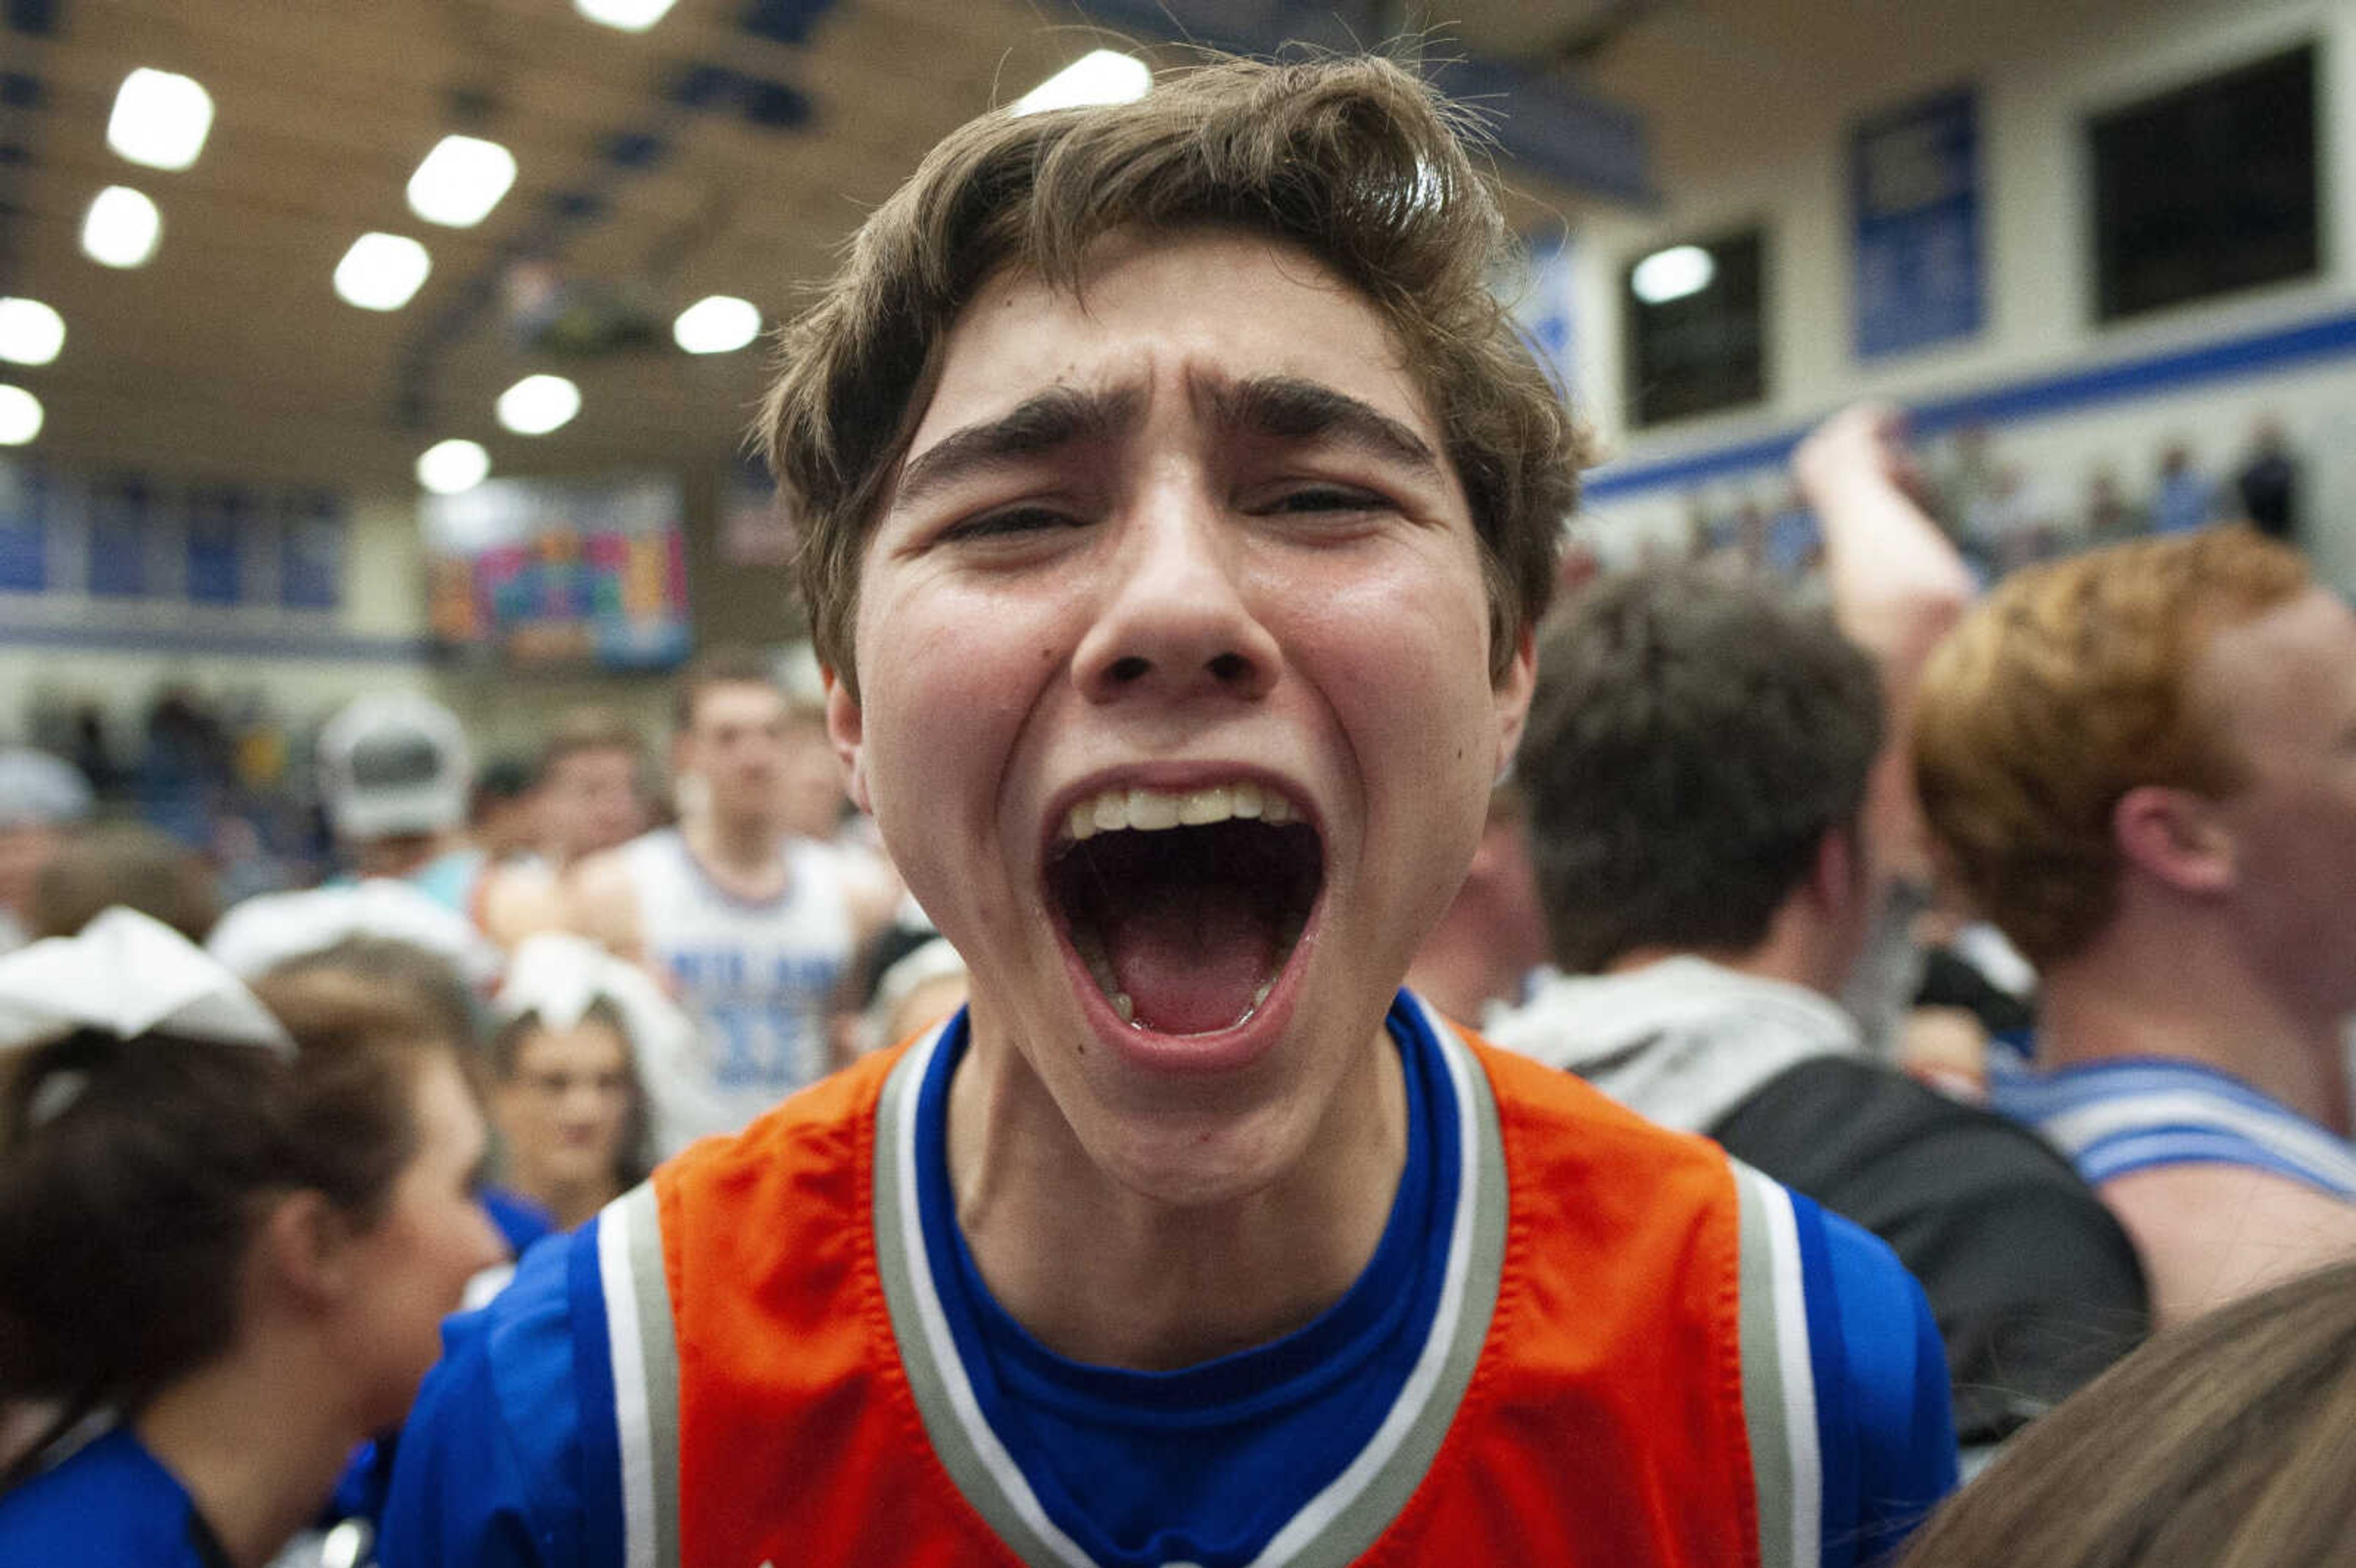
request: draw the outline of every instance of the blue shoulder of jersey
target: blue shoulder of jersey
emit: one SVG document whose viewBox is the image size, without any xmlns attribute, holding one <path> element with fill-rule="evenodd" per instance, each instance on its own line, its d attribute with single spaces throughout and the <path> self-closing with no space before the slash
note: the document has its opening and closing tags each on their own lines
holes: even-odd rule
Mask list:
<svg viewBox="0 0 2356 1568">
<path fill-rule="evenodd" d="M 583 1411 L 612 1408 L 602 1296 L 597 1289 L 597 1224 L 594 1221 L 573 1234 L 531 1249 L 506 1290 L 481 1310 L 454 1317 L 444 1328 L 444 1358 L 428 1376 L 401 1436 L 380 1545 L 381 1568 L 621 1568 L 618 1468 L 611 1429 L 584 1433 Z"/>
<path fill-rule="evenodd" d="M 1944 1345 L 1922 1288 L 1883 1241 L 1795 1193 L 1792 1197 L 1803 1259 L 1822 1473 L 1822 1568 L 1864 1568 L 1886 1559 L 1957 1481 L 1957 1453 Z"/>
</svg>

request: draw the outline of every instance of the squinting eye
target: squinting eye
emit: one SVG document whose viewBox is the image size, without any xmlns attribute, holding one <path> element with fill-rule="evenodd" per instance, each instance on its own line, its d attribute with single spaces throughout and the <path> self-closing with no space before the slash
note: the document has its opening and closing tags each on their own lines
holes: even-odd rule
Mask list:
<svg viewBox="0 0 2356 1568">
<path fill-rule="evenodd" d="M 1287 493 L 1278 500 L 1273 509 L 1282 512 L 1354 511 L 1373 509 L 1384 504 L 1380 498 L 1365 492 L 1328 488 L 1310 488 Z"/>
<path fill-rule="evenodd" d="M 939 537 L 945 541 L 985 540 L 1014 537 L 1044 530 L 1082 526 L 1080 520 L 1066 514 L 1042 507 L 1032 507 L 1012 508 L 966 519 L 945 529 Z"/>
</svg>

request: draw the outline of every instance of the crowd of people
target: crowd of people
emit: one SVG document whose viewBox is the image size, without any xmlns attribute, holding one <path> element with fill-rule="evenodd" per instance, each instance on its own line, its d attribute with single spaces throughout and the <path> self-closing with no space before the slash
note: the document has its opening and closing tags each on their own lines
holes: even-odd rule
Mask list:
<svg viewBox="0 0 2356 1568">
<path fill-rule="evenodd" d="M 2003 453 L 1987 424 L 1967 422 L 1925 451 L 1927 508 L 1976 576 L 1987 582 L 2020 567 L 2145 536 L 2182 532 L 2225 522 L 2244 522 L 2265 536 L 2297 546 L 2308 542 L 2301 463 L 2280 417 L 2269 414 L 2255 421 L 2241 455 L 2222 472 L 2205 471 L 2182 439 L 2159 445 L 2141 485 L 2112 461 L 2094 464 L 2074 497 L 2054 476 Z M 1697 491 L 1683 496 L 1686 555 L 1718 565 L 1811 584 L 1823 567 L 1825 520 L 1804 485 L 1787 483 L 1748 491 Z"/>
<path fill-rule="evenodd" d="M 2356 1161 L 2342 1027 L 2356 1005 L 2356 616 L 2261 529 L 2213 522 L 2023 569 L 1985 593 L 1887 408 L 1837 414 L 1799 450 L 1793 480 L 1819 528 L 1823 594 L 1687 565 L 1605 575 L 1549 603 L 1588 440 L 1490 293 L 1507 229 L 1448 103 L 1387 61 L 1201 64 L 1133 103 L 972 122 L 878 209 L 786 344 L 761 429 L 803 532 L 802 588 L 826 696 L 799 704 L 766 657 L 714 650 L 680 675 L 664 759 L 612 713 L 564 718 L 525 777 L 483 790 L 463 725 L 413 692 L 363 697 L 319 730 L 316 774 L 343 870 L 316 886 L 229 893 L 182 837 L 95 821 L 90 779 L 48 753 L 0 752 L 0 1563 L 922 1563 L 2293 1564 L 2356 1550 L 2356 1501 L 2331 1435 L 2356 1410 Z"/>
</svg>

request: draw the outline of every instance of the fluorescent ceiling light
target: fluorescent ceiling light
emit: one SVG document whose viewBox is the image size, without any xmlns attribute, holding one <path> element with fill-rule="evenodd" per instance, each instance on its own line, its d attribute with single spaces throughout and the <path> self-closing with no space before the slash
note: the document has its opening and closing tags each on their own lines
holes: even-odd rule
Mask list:
<svg viewBox="0 0 2356 1568">
<path fill-rule="evenodd" d="M 28 443 L 38 434 L 44 421 L 43 406 L 33 394 L 15 385 L 0 383 L 0 445 L 20 446 Z"/>
<path fill-rule="evenodd" d="M 1012 112 L 1018 116 L 1050 110 L 1087 105 L 1130 102 L 1144 97 L 1151 89 L 1151 70 L 1136 57 L 1108 49 L 1098 49 L 1055 75 L 1016 101 Z"/>
<path fill-rule="evenodd" d="M 470 440 L 452 439 L 438 443 L 420 455 L 415 464 L 416 480 L 424 490 L 439 495 L 455 494 L 477 486 L 487 476 L 490 466 L 489 455 L 483 446 Z"/>
<path fill-rule="evenodd" d="M 582 397 L 574 383 L 559 376 L 542 374 L 528 377 L 504 391 L 497 400 L 496 414 L 503 427 L 520 434 L 536 435 L 549 433 L 570 421 L 579 411 Z"/>
<path fill-rule="evenodd" d="M 1639 301 L 1649 305 L 1663 304 L 1703 291 L 1715 280 L 1715 261 L 1708 251 L 1697 245 L 1680 245 L 1647 255 L 1631 271 L 1630 288 Z"/>
<path fill-rule="evenodd" d="M 160 236 L 160 216 L 153 201 L 138 190 L 114 185 L 102 190 L 93 200 L 86 215 L 80 236 L 81 248 L 91 259 L 116 268 L 133 268 L 145 264 L 155 253 Z"/>
<path fill-rule="evenodd" d="M 185 170 L 196 161 L 205 143 L 213 116 L 212 100 L 201 84 L 186 76 L 144 68 L 133 70 L 119 89 L 108 125 L 107 143 L 118 155 L 134 163 L 164 170 Z"/>
<path fill-rule="evenodd" d="M 625 31 L 642 32 L 651 27 L 670 9 L 674 0 L 574 0 L 575 11 L 590 20 Z"/>
<path fill-rule="evenodd" d="M 507 148 L 491 141 L 454 134 L 444 137 L 428 155 L 408 182 L 407 194 L 412 208 L 422 219 L 451 227 L 468 228 L 481 221 L 512 186 L 518 165 Z"/>
<path fill-rule="evenodd" d="M 430 254 L 414 239 L 372 231 L 357 240 L 337 264 L 333 277 L 336 293 L 353 306 L 378 311 L 398 310 L 412 297 L 431 271 Z"/>
<path fill-rule="evenodd" d="M 59 356 L 65 336 L 65 325 L 57 312 L 44 303 L 27 298 L 0 296 L 0 359 L 28 366 L 48 365 Z"/>
<path fill-rule="evenodd" d="M 757 308 L 744 300 L 729 296 L 711 295 L 686 309 L 674 321 L 674 339 L 681 349 L 693 354 L 725 353 L 740 348 L 752 341 L 760 332 L 761 317 Z"/>
</svg>

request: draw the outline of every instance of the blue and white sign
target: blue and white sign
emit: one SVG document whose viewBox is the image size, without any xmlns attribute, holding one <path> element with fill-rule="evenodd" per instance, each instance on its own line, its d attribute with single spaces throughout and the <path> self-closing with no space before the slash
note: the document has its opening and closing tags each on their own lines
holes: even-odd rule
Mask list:
<svg viewBox="0 0 2356 1568">
<path fill-rule="evenodd" d="M 1852 133 L 1850 182 L 1856 233 L 1854 291 L 1856 352 L 1861 359 L 1893 354 L 1974 336 L 1984 321 L 1981 198 L 1976 95 L 1967 89 L 1951 91 L 1865 120 Z"/>
<path fill-rule="evenodd" d="M 242 559 L 252 507 L 248 495 L 231 485 L 205 485 L 188 491 L 186 508 L 187 596 L 193 603 L 232 606 L 244 599 Z"/>
<path fill-rule="evenodd" d="M 0 461 L 0 592 L 40 593 L 48 586 L 48 558 L 47 485 L 42 477 L 22 465 Z"/>
<path fill-rule="evenodd" d="M 284 498 L 279 557 L 279 602 L 284 608 L 298 610 L 334 610 L 341 605 L 347 518 L 343 498 L 333 492 L 298 493 Z"/>
<path fill-rule="evenodd" d="M 88 592 L 96 597 L 139 598 L 151 593 L 150 541 L 159 523 L 158 497 L 152 483 L 143 475 L 124 473 L 102 478 L 91 485 L 88 522 Z"/>
</svg>

